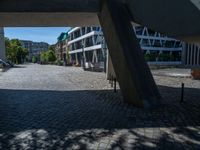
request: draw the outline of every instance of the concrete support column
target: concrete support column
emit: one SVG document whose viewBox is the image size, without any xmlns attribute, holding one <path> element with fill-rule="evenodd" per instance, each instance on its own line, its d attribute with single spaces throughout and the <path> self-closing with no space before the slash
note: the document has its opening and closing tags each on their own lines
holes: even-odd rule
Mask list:
<svg viewBox="0 0 200 150">
<path fill-rule="evenodd" d="M 5 60 L 6 60 L 5 49 L 5 44 L 4 35 L 4 31 L 3 27 L 0 27 L 0 59 Z"/>
<path fill-rule="evenodd" d="M 121 89 L 125 102 L 132 104 L 139 107 L 151 108 L 160 104 L 160 95 L 147 63 L 145 61 L 144 56 L 140 47 L 139 43 L 133 30 L 133 27 L 130 21 L 130 17 L 126 7 L 122 4 L 116 0 L 104 0 L 102 3 L 101 10 L 99 16 L 100 23 L 103 28 L 104 35 L 107 42 L 110 56 L 111 57 L 115 73 Z"/>
</svg>

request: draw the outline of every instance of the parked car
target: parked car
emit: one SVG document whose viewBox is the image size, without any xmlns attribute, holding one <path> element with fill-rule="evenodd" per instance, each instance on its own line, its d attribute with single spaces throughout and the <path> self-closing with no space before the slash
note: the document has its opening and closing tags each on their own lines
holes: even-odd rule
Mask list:
<svg viewBox="0 0 200 150">
<path fill-rule="evenodd" d="M 2 68 L 10 67 L 10 65 L 1 59 L 0 60 L 0 66 L 4 67 Z"/>
<path fill-rule="evenodd" d="M 10 67 L 14 67 L 14 64 L 10 61 L 6 61 L 7 65 L 8 63 Z"/>
</svg>

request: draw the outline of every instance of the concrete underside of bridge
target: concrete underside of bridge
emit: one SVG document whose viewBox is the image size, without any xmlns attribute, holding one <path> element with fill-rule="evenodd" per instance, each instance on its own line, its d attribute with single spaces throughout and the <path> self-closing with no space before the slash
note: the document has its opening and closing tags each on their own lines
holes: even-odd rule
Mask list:
<svg viewBox="0 0 200 150">
<path fill-rule="evenodd" d="M 1 0 L 0 3 L 0 26 L 5 26 L 3 27 L 10 26 L 16 26 L 14 27 L 21 26 L 84 26 L 99 25 L 97 14 L 100 10 L 100 0 L 27 0 Z"/>
<path fill-rule="evenodd" d="M 146 26 L 152 29 L 173 37 L 199 43 L 200 39 L 200 4 L 195 0 L 169 0 L 165 2 L 158 0 L 77 0 L 1 0 L 0 3 L 0 26 L 6 27 L 10 26 L 14 27 L 31 26 L 88 26 L 99 25 L 99 19 L 103 28 L 109 51 L 113 64 L 125 101 L 140 107 L 151 107 L 160 104 L 160 96 L 158 90 L 148 67 L 143 57 L 142 52 L 133 31 L 132 32 L 131 22 Z"/>
<path fill-rule="evenodd" d="M 0 26 L 56 26 L 81 26 L 85 25 L 89 26 L 94 25 L 99 25 L 97 13 L 99 13 L 101 9 L 101 4 L 103 0 L 38 0 L 0 0 Z M 166 1 L 154 0 L 115 0 L 124 5 L 125 5 L 132 17 L 132 21 L 138 24 L 142 25 L 159 32 L 174 37 L 191 41 L 200 41 L 200 4 L 200 0 L 170 0 Z"/>
<path fill-rule="evenodd" d="M 58 27 L 69 26 L 73 27 L 80 26 L 98 26 L 100 25 L 99 22 L 97 15 L 97 13 L 90 13 L 86 12 L 76 13 L 69 12 L 71 13 L 59 12 L 51 13 L 43 12 L 19 13 L 13 12 L 11 13 L 0 13 L 0 26 L 3 27 L 49 27 Z"/>
</svg>

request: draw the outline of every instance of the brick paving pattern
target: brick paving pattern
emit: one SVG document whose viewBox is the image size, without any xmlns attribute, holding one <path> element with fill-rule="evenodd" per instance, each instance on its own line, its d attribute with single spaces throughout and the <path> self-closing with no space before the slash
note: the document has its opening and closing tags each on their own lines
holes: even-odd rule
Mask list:
<svg viewBox="0 0 200 150">
<path fill-rule="evenodd" d="M 106 80 L 104 73 L 84 72 L 81 68 L 50 66 L 46 66 L 27 64 L 29 65 L 22 65 L 0 74 L 0 149 L 5 150 L 10 149 L 14 150 L 23 149 L 31 150 L 33 149 L 46 150 L 79 149 L 102 150 L 108 150 L 112 149 L 117 150 L 142 149 L 192 149 L 196 150 L 200 149 L 200 81 L 191 80 L 190 78 L 180 78 L 161 76 L 154 76 L 163 97 L 163 105 L 153 110 L 145 110 L 133 107 L 123 103 L 120 91 L 115 94 Z M 180 86 L 182 81 L 186 84 L 185 95 L 185 102 L 180 104 Z"/>
</svg>

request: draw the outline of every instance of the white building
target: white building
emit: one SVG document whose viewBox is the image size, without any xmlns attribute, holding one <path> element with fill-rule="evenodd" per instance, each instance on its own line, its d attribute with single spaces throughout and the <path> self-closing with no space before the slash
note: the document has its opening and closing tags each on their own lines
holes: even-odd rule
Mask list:
<svg viewBox="0 0 200 150">
<path fill-rule="evenodd" d="M 185 43 L 183 45 L 184 49 L 182 57 L 182 61 L 185 66 L 189 68 L 200 68 L 200 45 L 193 44 L 189 44 Z"/>
<path fill-rule="evenodd" d="M 69 36 L 69 39 L 68 44 L 70 52 L 69 53 L 71 57 L 71 61 L 76 64 L 82 64 L 80 65 L 86 64 L 86 68 L 90 67 L 91 65 L 95 66 L 95 65 L 101 68 L 104 68 L 104 64 L 106 55 L 106 51 L 104 48 L 105 43 L 102 31 L 103 30 L 99 27 L 75 27 L 77 28 L 73 28 L 68 32 Z"/>
<path fill-rule="evenodd" d="M 106 45 L 102 30 L 100 27 L 76 27 L 74 28 L 73 28 L 68 32 L 69 36 L 69 42 L 68 42 L 71 58 L 71 60 L 77 64 L 86 64 L 86 66 L 84 67 L 96 66 L 100 68 L 104 68 L 106 60 L 107 51 L 106 50 Z M 149 63 L 162 64 L 181 64 L 182 43 L 180 41 L 164 36 L 157 32 L 150 30 L 145 27 L 137 26 L 139 27 L 133 27 L 133 32 L 135 32 L 140 44 L 143 51 L 146 59 Z"/>
<path fill-rule="evenodd" d="M 174 65 L 181 64 L 182 49 L 183 49 L 181 41 L 170 38 L 159 33 L 151 30 L 145 27 L 138 26 L 133 28 L 139 41 L 141 48 L 144 52 L 145 58 L 149 63 L 150 64 L 157 64 L 161 65 L 163 64 L 170 65 Z"/>
<path fill-rule="evenodd" d="M 68 33 L 66 33 L 62 32 L 57 39 L 57 43 L 55 45 L 55 51 L 56 57 L 57 59 L 65 62 L 69 60 L 65 60 L 67 59 L 68 45 Z"/>
</svg>

